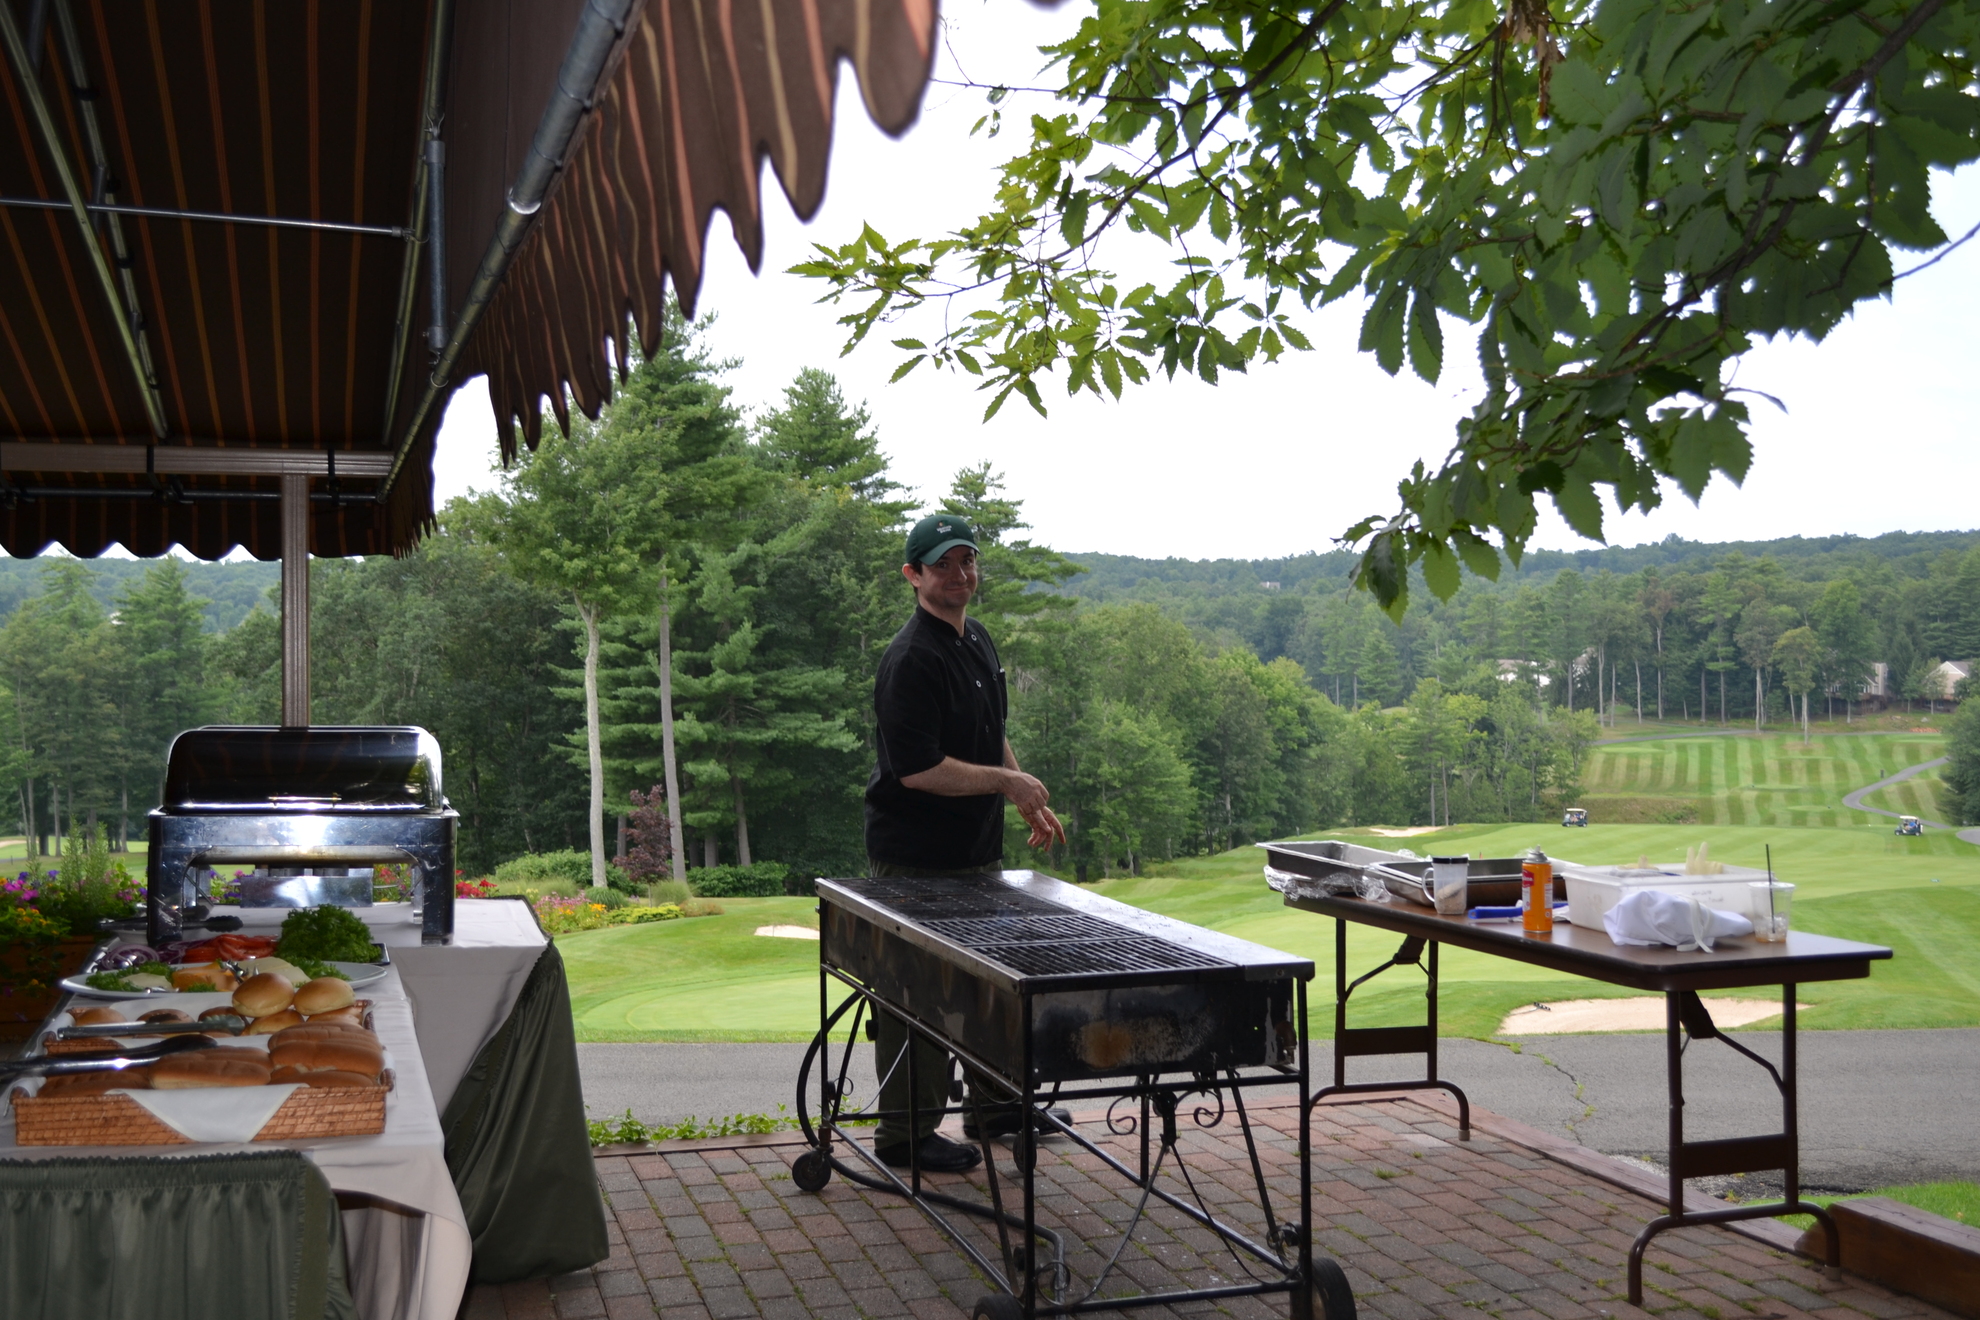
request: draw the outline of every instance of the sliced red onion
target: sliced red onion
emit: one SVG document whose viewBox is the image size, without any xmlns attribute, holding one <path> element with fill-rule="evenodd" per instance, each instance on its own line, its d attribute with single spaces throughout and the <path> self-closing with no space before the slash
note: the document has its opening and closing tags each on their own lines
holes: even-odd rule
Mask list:
<svg viewBox="0 0 1980 1320">
<path fill-rule="evenodd" d="M 165 960 L 157 950 L 145 945 L 125 945 L 111 950 L 104 958 L 102 965 L 107 970 L 125 970 L 149 962 L 161 962 Z"/>
</svg>

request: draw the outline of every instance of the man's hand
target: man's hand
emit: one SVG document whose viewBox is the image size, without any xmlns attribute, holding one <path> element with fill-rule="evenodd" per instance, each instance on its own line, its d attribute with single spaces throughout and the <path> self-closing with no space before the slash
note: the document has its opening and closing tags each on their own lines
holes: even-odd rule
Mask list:
<svg viewBox="0 0 1980 1320">
<path fill-rule="evenodd" d="M 1030 844 L 1036 848 L 1067 841 L 1065 828 L 1049 807 L 1049 791 L 1040 780 L 1018 769 L 1006 743 L 1006 766 L 998 767 L 967 763 L 952 757 L 927 770 L 900 779 L 904 787 L 945 796 L 1002 795 L 1012 802 L 1031 829 Z"/>
<path fill-rule="evenodd" d="M 1004 772 L 1001 791 L 1028 821 L 1034 812 L 1046 810 L 1046 805 L 1049 800 L 1049 792 L 1040 780 L 1019 770 L 1011 769 Z"/>
<path fill-rule="evenodd" d="M 1064 827 L 1050 807 L 1041 806 L 1032 811 L 1028 811 L 1021 807 L 1020 814 L 1030 827 L 1029 846 L 1035 849 L 1049 847 L 1055 842 L 1062 844 L 1067 842 Z"/>
</svg>

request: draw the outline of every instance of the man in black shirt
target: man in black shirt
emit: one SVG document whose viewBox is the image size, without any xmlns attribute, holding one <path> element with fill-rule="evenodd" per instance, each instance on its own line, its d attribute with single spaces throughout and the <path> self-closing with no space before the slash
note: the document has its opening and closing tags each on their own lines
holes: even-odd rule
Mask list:
<svg viewBox="0 0 1980 1320">
<path fill-rule="evenodd" d="M 866 792 L 866 843 L 872 875 L 914 878 L 965 875 L 997 876 L 1001 871 L 1005 799 L 1018 806 L 1035 848 L 1066 838 L 1042 782 L 1022 771 L 1005 735 L 1008 689 L 995 647 L 982 625 L 965 614 L 979 584 L 976 541 L 965 520 L 942 513 L 919 521 L 909 534 L 903 574 L 915 591 L 917 609 L 881 658 L 875 686 L 877 761 Z M 968 1169 L 978 1163 L 977 1151 L 942 1138 L 934 1130 L 945 1102 L 948 1060 L 942 1051 L 922 1041 L 914 1052 L 920 1131 L 910 1132 L 904 1119 L 883 1118 L 875 1135 L 876 1151 L 891 1164 L 907 1165 L 911 1146 L 918 1146 L 919 1165 L 933 1171 Z M 883 1110 L 908 1109 L 907 1029 L 897 1017 L 880 1012 L 874 1025 Z"/>
</svg>

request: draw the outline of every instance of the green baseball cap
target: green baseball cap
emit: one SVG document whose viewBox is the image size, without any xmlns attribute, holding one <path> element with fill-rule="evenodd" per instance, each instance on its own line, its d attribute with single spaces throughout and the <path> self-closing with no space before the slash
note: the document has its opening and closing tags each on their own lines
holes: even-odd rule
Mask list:
<svg viewBox="0 0 1980 1320">
<path fill-rule="evenodd" d="M 933 514 L 917 522 L 906 539 L 906 563 L 932 564 L 951 548 L 960 545 L 979 550 L 970 525 L 963 519 L 951 514 Z"/>
</svg>

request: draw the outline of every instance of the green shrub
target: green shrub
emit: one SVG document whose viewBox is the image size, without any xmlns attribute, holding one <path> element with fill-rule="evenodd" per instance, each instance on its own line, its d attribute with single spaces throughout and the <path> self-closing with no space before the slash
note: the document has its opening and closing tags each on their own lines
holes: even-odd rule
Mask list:
<svg viewBox="0 0 1980 1320">
<path fill-rule="evenodd" d="M 665 880 L 653 883 L 648 889 L 648 898 L 655 904 L 683 904 L 694 896 L 692 888 L 684 881 Z"/>
<path fill-rule="evenodd" d="M 541 886 L 568 885 L 574 890 L 589 888 L 592 878 L 590 852 L 582 850 L 566 849 L 552 852 L 526 854 L 503 863 L 495 869 L 494 878 L 498 885 Z M 606 869 L 608 886 L 623 892 L 629 891 L 630 883 L 617 867 L 608 863 Z"/>
<path fill-rule="evenodd" d="M 626 894 L 617 889 L 608 886 L 603 888 L 587 887 L 582 896 L 590 901 L 603 904 L 608 911 L 614 911 L 628 906 L 631 901 Z"/>
<path fill-rule="evenodd" d="M 785 865 L 773 862 L 761 862 L 746 866 L 721 866 L 700 868 L 690 873 L 690 883 L 698 896 L 721 898 L 761 897 L 781 896 L 785 893 L 784 883 L 789 871 Z"/>
</svg>

